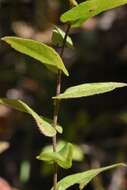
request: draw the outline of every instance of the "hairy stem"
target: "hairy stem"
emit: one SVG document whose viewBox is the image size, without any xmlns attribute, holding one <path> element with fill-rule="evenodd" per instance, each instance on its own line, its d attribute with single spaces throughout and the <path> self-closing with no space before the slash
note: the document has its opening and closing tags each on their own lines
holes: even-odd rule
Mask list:
<svg viewBox="0 0 127 190">
<path fill-rule="evenodd" d="M 54 99 L 54 107 L 53 122 L 53 126 L 55 129 L 57 124 L 58 118 L 60 104 L 60 101 L 56 99 L 55 101 Z M 56 92 L 56 96 L 58 96 L 60 94 L 61 90 L 61 72 L 59 69 L 57 76 Z M 63 43 L 60 54 L 61 58 L 63 57 L 64 49 L 65 49 L 66 41 L 70 28 L 70 25 L 68 25 L 67 28 L 63 42 Z M 54 163 L 54 169 L 53 184 L 54 190 L 56 190 L 57 180 L 57 165 L 58 164 Z M 56 134 L 52 139 L 53 151 L 56 152 L 57 140 Z"/>
</svg>

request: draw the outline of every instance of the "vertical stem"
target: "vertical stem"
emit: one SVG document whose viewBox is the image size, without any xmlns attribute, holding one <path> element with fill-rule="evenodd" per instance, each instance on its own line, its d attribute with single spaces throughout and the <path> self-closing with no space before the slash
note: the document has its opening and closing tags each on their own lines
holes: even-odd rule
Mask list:
<svg viewBox="0 0 127 190">
<path fill-rule="evenodd" d="M 60 104 L 60 101 L 56 99 L 55 101 L 54 99 L 54 107 L 53 122 L 53 126 L 55 129 L 57 124 L 58 118 Z M 56 92 L 56 96 L 58 96 L 60 94 L 61 90 L 61 72 L 59 69 L 57 76 Z M 65 49 L 66 41 L 70 28 L 70 25 L 68 25 L 65 35 L 63 42 L 63 43 L 60 54 L 61 58 L 63 57 L 64 49 Z M 58 164 L 54 163 L 54 169 L 53 184 L 54 190 L 56 190 L 57 180 L 57 165 Z M 57 140 L 56 134 L 52 139 L 53 151 L 56 152 Z"/>
</svg>

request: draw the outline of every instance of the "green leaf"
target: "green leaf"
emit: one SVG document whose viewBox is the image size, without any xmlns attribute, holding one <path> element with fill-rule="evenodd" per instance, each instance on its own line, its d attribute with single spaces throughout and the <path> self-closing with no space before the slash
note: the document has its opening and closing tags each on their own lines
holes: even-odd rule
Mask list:
<svg viewBox="0 0 127 190">
<path fill-rule="evenodd" d="M 64 178 L 57 183 L 56 190 L 65 190 L 70 187 L 76 184 L 79 184 L 80 188 L 80 190 L 81 190 L 95 177 L 102 172 L 106 171 L 107 170 L 112 169 L 116 167 L 119 167 L 126 166 L 126 165 L 122 163 L 118 163 L 118 164 L 111 165 L 109 166 L 96 169 L 89 170 L 84 172 L 78 173 L 71 175 L 68 176 Z"/>
<path fill-rule="evenodd" d="M 52 48 L 48 46 L 43 43 L 29 39 L 25 39 L 16 37 L 5 37 L 1 39 L 3 40 L 9 44 L 10 44 L 12 48 L 13 48 L 21 53 L 25 54 L 39 61 L 47 66 L 55 69 L 56 70 L 60 69 L 59 70 L 63 71 L 64 74 L 68 76 L 69 75 L 67 69 L 66 69 L 62 60 L 57 52 Z"/>
<path fill-rule="evenodd" d="M 47 151 L 46 149 L 42 151 L 40 155 L 36 157 L 38 158 L 37 159 L 45 161 L 51 164 L 55 162 L 60 166 L 65 169 L 67 169 L 71 167 L 72 165 L 72 145 L 71 143 L 67 143 L 57 152 L 53 152 L 53 150 L 49 150 Z"/>
<path fill-rule="evenodd" d="M 67 22 L 71 23 L 72 27 L 78 27 L 84 22 L 90 18 L 97 15 L 102 12 L 113 8 L 118 7 L 122 5 L 127 4 L 127 0 L 88 0 L 84 2 L 77 5 L 77 6 L 66 12 L 61 16 L 61 21 L 65 23 Z"/>
<path fill-rule="evenodd" d="M 62 125 L 61 127 L 58 123 L 56 126 L 56 131 L 61 134 L 63 133 L 63 130 Z M 49 123 L 53 126 L 53 120 L 45 117 L 43 116 L 41 116 L 41 118 Z"/>
<path fill-rule="evenodd" d="M 84 155 L 82 149 L 77 145 L 73 144 L 73 157 L 72 155 L 73 160 L 78 161 L 82 161 L 84 159 Z"/>
<path fill-rule="evenodd" d="M 0 98 L 0 104 L 7 105 L 7 106 L 11 106 L 11 107 L 20 111 L 23 112 L 30 114 L 34 119 L 36 122 L 38 127 L 42 134 L 44 134 L 46 136 L 51 137 L 55 135 L 56 134 L 56 130 L 52 127 L 52 125 L 45 120 L 41 118 L 38 114 L 31 109 L 27 104 L 20 100 L 8 99 L 4 98 Z"/>
<path fill-rule="evenodd" d="M 19 176 L 21 183 L 24 183 L 28 181 L 30 177 L 31 164 L 29 160 L 24 160 L 21 162 L 20 169 L 20 178 Z"/>
<path fill-rule="evenodd" d="M 8 142 L 4 141 L 0 141 L 0 154 L 7 150 L 9 147 L 10 146 Z"/>
<path fill-rule="evenodd" d="M 52 41 L 53 45 L 57 46 L 58 47 L 62 47 L 64 38 L 65 36 L 65 32 L 56 26 L 55 27 L 54 31 L 53 29 Z M 66 41 L 66 46 L 70 48 L 74 47 L 73 46 L 73 43 L 70 37 L 68 35 Z"/>
<path fill-rule="evenodd" d="M 78 146 L 74 144 L 72 146 L 72 160 L 78 161 L 82 161 L 84 157 L 82 149 Z M 63 141 L 59 141 L 57 144 L 57 148 L 56 149 L 58 153 L 67 143 L 68 142 Z M 52 145 L 47 145 L 49 146 L 44 147 L 41 152 L 52 152 Z"/>
<path fill-rule="evenodd" d="M 60 96 L 52 97 L 55 99 L 64 99 L 77 98 L 91 96 L 93 95 L 105 93 L 113 90 L 117 88 L 121 88 L 122 87 L 127 86 L 127 84 L 126 83 L 110 82 L 103 82 L 101 83 L 88 83 L 68 88 L 65 92 L 59 95 Z"/>
<path fill-rule="evenodd" d="M 71 7 L 76 6 L 78 5 L 78 4 L 76 0 L 69 0 L 70 4 L 70 6 L 73 6 Z"/>
</svg>

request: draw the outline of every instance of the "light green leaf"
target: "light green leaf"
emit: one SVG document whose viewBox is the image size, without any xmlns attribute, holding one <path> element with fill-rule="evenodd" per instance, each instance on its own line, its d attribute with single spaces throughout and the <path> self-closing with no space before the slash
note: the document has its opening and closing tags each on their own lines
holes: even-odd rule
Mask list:
<svg viewBox="0 0 127 190">
<path fill-rule="evenodd" d="M 73 6 L 71 7 L 76 6 L 78 5 L 78 4 L 76 0 L 69 0 L 70 4 L 70 6 Z"/>
<path fill-rule="evenodd" d="M 0 141 L 0 154 L 7 150 L 9 147 L 10 146 L 8 142 L 4 141 Z"/>
<path fill-rule="evenodd" d="M 39 61 L 47 66 L 55 69 L 56 70 L 60 69 L 64 74 L 68 76 L 69 75 L 67 69 L 66 69 L 62 60 L 57 52 L 52 48 L 48 46 L 43 43 L 29 39 L 25 39 L 17 37 L 5 37 L 1 39 L 3 40 L 9 44 L 10 44 L 12 48 L 13 48 L 21 53 L 25 54 Z"/>
<path fill-rule="evenodd" d="M 84 157 L 82 149 L 78 146 L 74 144 L 72 144 L 72 160 L 78 161 L 82 161 Z M 56 149 L 58 153 L 67 143 L 68 142 L 63 141 L 59 141 L 57 144 L 57 148 Z M 47 145 L 49 146 L 44 147 L 41 152 L 52 152 L 52 145 Z"/>
<path fill-rule="evenodd" d="M 61 127 L 58 123 L 56 126 L 56 131 L 61 134 L 63 133 L 63 130 L 62 125 Z M 43 116 L 41 116 L 41 118 L 49 123 L 53 126 L 53 120 L 45 117 Z"/>
<path fill-rule="evenodd" d="M 56 26 L 55 27 L 54 31 L 53 29 L 52 41 L 53 45 L 57 46 L 58 47 L 62 47 L 64 38 L 65 36 L 65 32 Z M 70 37 L 68 35 L 66 41 L 66 46 L 70 48 L 74 47 L 73 46 L 73 43 Z"/>
<path fill-rule="evenodd" d="M 88 0 L 84 2 L 77 5 L 77 6 L 66 12 L 61 16 L 61 21 L 65 23 L 67 22 L 71 23 L 72 27 L 78 27 L 84 22 L 90 18 L 97 15 L 102 12 L 113 8 L 118 7 L 122 5 L 127 4 L 127 0 Z"/>
<path fill-rule="evenodd" d="M 40 155 L 36 157 L 38 158 L 37 159 L 45 161 L 51 164 L 52 163 L 56 162 L 58 165 L 65 169 L 67 169 L 71 167 L 72 165 L 72 145 L 71 143 L 67 143 L 57 152 L 53 152 L 53 150 L 47 151 L 46 149 L 42 151 Z"/>
<path fill-rule="evenodd" d="M 56 190 L 65 190 L 70 187 L 76 184 L 79 184 L 80 188 L 80 190 L 81 190 L 95 177 L 102 172 L 106 171 L 107 170 L 112 169 L 116 167 L 123 167 L 123 166 L 125 167 L 126 165 L 122 163 L 118 163 L 118 164 L 111 165 L 109 166 L 96 169 L 89 170 L 84 172 L 78 173 L 71 175 L 68 176 L 64 178 L 57 183 Z"/>
<path fill-rule="evenodd" d="M 58 125 L 56 125 L 56 129 L 58 133 L 62 134 L 63 133 L 63 129 L 62 126 Z"/>
<path fill-rule="evenodd" d="M 29 114 L 33 117 L 36 122 L 38 127 L 42 134 L 44 134 L 46 136 L 51 137 L 55 135 L 56 134 L 56 130 L 52 127 L 52 125 L 45 120 L 41 118 L 38 114 L 31 109 L 27 104 L 20 100 L 16 100 L 12 99 L 1 98 L 0 100 L 0 104 L 6 105 L 18 110 L 22 112 L 25 112 Z"/>
<path fill-rule="evenodd" d="M 29 160 L 24 160 L 21 162 L 20 169 L 20 178 L 19 176 L 21 183 L 24 183 L 28 181 L 30 177 L 31 164 Z"/>
<path fill-rule="evenodd" d="M 72 155 L 73 159 L 73 160 L 78 161 L 82 161 L 84 157 L 84 155 L 82 149 L 77 145 L 73 144 L 73 157 Z"/>
<path fill-rule="evenodd" d="M 103 82 L 101 83 L 88 83 L 68 88 L 65 92 L 56 97 L 52 97 L 55 99 L 64 99 L 77 98 L 91 96 L 93 95 L 105 93 L 113 90 L 117 88 L 119 88 L 127 86 L 127 84 L 126 83 L 112 82 Z"/>
</svg>

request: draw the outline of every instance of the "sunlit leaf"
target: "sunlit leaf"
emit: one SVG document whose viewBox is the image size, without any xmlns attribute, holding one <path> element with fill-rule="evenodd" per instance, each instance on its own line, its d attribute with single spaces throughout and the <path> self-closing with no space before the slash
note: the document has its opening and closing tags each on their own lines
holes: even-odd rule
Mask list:
<svg viewBox="0 0 127 190">
<path fill-rule="evenodd" d="M 52 148 L 52 150 L 48 150 L 48 152 L 46 149 L 41 152 L 39 156 L 37 156 L 37 159 L 45 161 L 51 164 L 52 163 L 56 162 L 58 165 L 65 169 L 67 169 L 71 167 L 72 165 L 72 144 L 70 143 L 66 143 L 59 151 L 55 152 L 54 153 Z"/>
<path fill-rule="evenodd" d="M 81 190 L 95 177 L 102 172 L 106 171 L 107 170 L 112 169 L 116 167 L 123 167 L 123 166 L 125 167 L 126 165 L 122 163 L 118 163 L 118 164 L 111 165 L 109 166 L 96 169 L 89 170 L 84 172 L 74 174 L 67 176 L 61 180 L 57 183 L 56 190 L 65 190 L 70 187 L 76 184 L 79 184 L 80 190 Z"/>
<path fill-rule="evenodd" d="M 55 27 L 54 31 L 53 29 L 52 41 L 53 45 L 57 46 L 58 47 L 62 47 L 64 38 L 65 36 L 65 32 L 56 26 Z M 73 46 L 73 43 L 70 37 L 68 35 L 66 41 L 66 46 L 70 48 L 74 47 Z"/>
<path fill-rule="evenodd" d="M 5 141 L 0 141 L 0 154 L 7 150 L 9 147 L 9 143 Z"/>
<path fill-rule="evenodd" d="M 68 72 L 65 67 L 63 62 L 58 53 L 52 48 L 48 46 L 43 43 L 29 39 L 25 39 L 17 37 L 5 37 L 1 39 L 3 40 L 9 44 L 10 44 L 12 48 L 13 48 L 21 53 L 25 54 L 39 61 L 47 66 L 55 69 L 56 70 L 60 69 L 60 70 L 64 72 L 64 74 L 68 76 Z"/>
<path fill-rule="evenodd" d="M 56 130 L 52 127 L 52 125 L 45 120 L 41 118 L 38 114 L 31 109 L 27 104 L 20 100 L 16 100 L 12 99 L 1 98 L 0 100 L 0 104 L 6 105 L 18 110 L 22 112 L 25 112 L 29 114 L 33 117 L 36 122 L 38 127 L 42 134 L 45 134 L 43 135 L 51 137 L 54 136 L 56 134 Z"/>
<path fill-rule="evenodd" d="M 88 83 L 80 85 L 74 86 L 69 88 L 63 93 L 56 97 L 53 98 L 58 99 L 64 99 L 77 98 L 91 96 L 93 95 L 105 93 L 113 90 L 117 88 L 119 88 L 127 86 L 127 84 L 126 83 L 112 82 L 105 82 L 103 83 Z"/>
<path fill-rule="evenodd" d="M 66 12 L 61 16 L 61 21 L 65 23 L 67 22 L 71 23 L 72 27 L 78 27 L 84 22 L 90 18 L 97 15 L 102 12 L 113 8 L 118 7 L 122 5 L 127 4 L 127 0 L 88 0 L 84 2 L 77 5 L 77 6 Z"/>
</svg>

